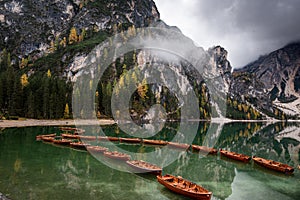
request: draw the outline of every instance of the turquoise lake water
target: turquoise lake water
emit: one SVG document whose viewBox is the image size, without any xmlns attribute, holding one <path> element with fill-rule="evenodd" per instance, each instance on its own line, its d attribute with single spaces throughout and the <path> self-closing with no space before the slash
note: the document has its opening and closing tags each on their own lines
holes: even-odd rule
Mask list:
<svg viewBox="0 0 300 200">
<path fill-rule="evenodd" d="M 163 174 L 179 175 L 200 185 L 213 192 L 213 199 L 247 200 L 248 199 L 279 200 L 300 199 L 300 171 L 296 168 L 300 162 L 299 157 L 300 143 L 299 139 L 300 125 L 295 123 L 280 123 L 267 125 L 262 123 L 232 123 L 222 126 L 216 124 L 212 126 L 212 133 L 208 142 L 206 137 L 209 124 L 201 122 L 196 136 L 193 141 L 194 144 L 210 143 L 217 149 L 221 148 L 249 155 L 255 155 L 289 164 L 295 168 L 294 174 L 289 176 L 262 168 L 251 162 L 247 164 L 222 158 L 218 155 L 204 155 L 188 151 L 181 151 L 177 149 L 167 149 L 168 155 L 161 155 L 161 148 L 153 146 L 118 143 L 107 143 L 99 144 L 114 150 L 122 149 L 126 152 L 132 153 L 133 158 L 147 160 L 149 152 L 154 152 L 158 161 L 162 158 L 170 156 L 171 164 L 163 167 Z M 87 152 L 35 141 L 35 136 L 39 134 L 55 133 L 61 133 L 58 127 L 27 127 L 23 128 L 1 128 L 0 133 L 0 192 L 13 200 L 26 199 L 119 199 L 187 199 L 179 195 L 172 193 L 157 182 L 155 176 L 148 174 L 137 174 L 121 171 L 116 169 L 126 169 L 126 164 L 119 162 L 114 162 L 112 168 Z M 178 123 L 167 124 L 156 136 L 150 137 L 150 139 L 162 139 L 171 141 L 177 133 Z M 116 125 L 102 127 L 106 135 L 121 137 L 130 137 L 119 129 Z M 87 135 L 97 135 L 96 127 L 84 127 Z M 198 126 L 198 123 L 191 123 L 190 126 Z M 140 154 L 135 157 L 136 153 Z"/>
</svg>

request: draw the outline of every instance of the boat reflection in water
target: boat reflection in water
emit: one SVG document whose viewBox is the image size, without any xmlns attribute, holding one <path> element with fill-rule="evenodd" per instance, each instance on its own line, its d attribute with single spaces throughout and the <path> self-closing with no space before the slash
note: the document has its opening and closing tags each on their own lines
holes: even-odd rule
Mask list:
<svg viewBox="0 0 300 200">
<path fill-rule="evenodd" d="M 12 128 L 2 130 L 0 136 L 0 163 L 6 163 L 0 167 L 0 191 L 5 194 L 9 194 L 10 199 L 52 199 L 56 197 L 60 199 L 65 199 L 71 196 L 75 196 L 81 199 L 140 199 L 142 195 L 145 199 L 158 200 L 166 198 L 173 199 L 183 199 L 185 198 L 166 189 L 163 185 L 158 184 L 155 176 L 148 174 L 146 179 L 134 174 L 113 169 L 96 159 L 87 152 L 77 151 L 70 148 L 62 148 L 46 143 L 35 141 L 35 136 L 60 131 L 55 127 L 29 127 L 25 128 Z M 258 199 L 263 196 L 265 200 L 283 200 L 297 199 L 300 195 L 299 191 L 300 171 L 295 169 L 294 176 L 288 176 L 281 174 L 277 176 L 272 173 L 264 173 L 268 169 L 258 170 L 256 165 L 239 162 L 229 162 L 220 158 L 220 156 L 199 154 L 184 150 L 180 152 L 176 149 L 168 148 L 171 152 L 169 156 L 178 155 L 178 159 L 166 167 L 162 162 L 163 174 L 171 174 L 175 176 L 180 176 L 212 192 L 212 199 L 240 199 L 247 200 Z M 286 128 L 300 127 L 298 124 L 285 124 L 279 123 L 271 125 L 267 125 L 260 123 L 234 123 L 225 124 L 215 145 L 206 145 L 216 149 L 220 148 L 247 155 L 252 155 L 288 164 L 293 167 L 297 167 L 299 163 L 299 142 L 293 134 L 284 132 Z M 131 152 L 139 152 L 143 155 L 138 158 L 134 157 L 130 158 L 148 161 L 147 152 L 152 152 L 159 148 L 166 148 L 159 145 L 154 146 L 141 144 L 129 145 L 124 143 L 103 141 L 90 141 L 93 146 L 99 142 L 110 151 L 115 151 L 114 147 L 118 147 Z M 147 138 L 151 140 L 161 140 L 172 141 L 176 132 L 177 125 L 167 124 L 155 137 Z M 193 142 L 196 145 L 204 145 L 205 137 L 205 131 L 209 125 L 201 122 L 198 133 Z M 103 127 L 105 134 L 111 137 L 128 137 L 121 131 L 116 135 L 117 126 L 114 125 Z M 94 155 L 110 161 L 115 159 L 106 158 L 101 152 Z M 116 166 L 128 167 L 125 161 L 117 162 Z M 86 133 L 98 134 L 86 129 Z"/>
</svg>

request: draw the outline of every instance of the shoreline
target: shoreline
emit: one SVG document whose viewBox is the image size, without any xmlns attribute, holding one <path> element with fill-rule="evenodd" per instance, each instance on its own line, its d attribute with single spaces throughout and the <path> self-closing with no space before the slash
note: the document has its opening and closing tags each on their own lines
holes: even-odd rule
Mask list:
<svg viewBox="0 0 300 200">
<path fill-rule="evenodd" d="M 22 120 L 0 120 L 0 128 L 7 128 L 20 127 L 41 126 L 66 126 L 87 125 L 110 125 L 119 123 L 117 122 L 112 119 L 89 119 L 91 120 L 85 119 L 80 119 L 72 120 L 74 119 L 62 120 L 49 120 L 41 119 L 43 120 L 33 119 L 26 119 Z M 300 120 L 234 120 L 226 118 L 225 119 L 221 118 L 213 118 L 210 120 L 189 120 L 192 121 L 204 121 L 212 123 L 225 123 L 248 122 L 252 123 L 257 122 L 273 123 L 280 122 L 300 122 Z"/>
<path fill-rule="evenodd" d="M 40 126 L 66 126 L 85 125 L 111 125 L 116 123 L 115 121 L 111 119 L 87 120 L 82 119 L 78 120 L 79 119 L 74 120 L 70 119 L 66 120 L 44 120 L 30 119 L 26 119 L 24 120 L 0 120 L 0 128 L 6 128 L 21 127 Z"/>
</svg>

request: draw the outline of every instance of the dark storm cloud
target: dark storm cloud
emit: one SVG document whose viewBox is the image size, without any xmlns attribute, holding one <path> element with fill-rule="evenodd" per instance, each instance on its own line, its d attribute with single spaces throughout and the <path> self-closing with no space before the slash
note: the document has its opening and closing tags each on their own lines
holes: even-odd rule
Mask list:
<svg viewBox="0 0 300 200">
<path fill-rule="evenodd" d="M 209 1 L 199 1 L 197 5 L 199 10 L 195 9 L 194 12 L 195 16 L 203 19 L 207 19 L 209 24 L 213 26 L 217 33 L 223 32 L 226 35 L 237 31 L 253 33 L 259 38 L 265 38 L 277 40 L 277 39 L 284 38 L 289 39 L 294 36 L 299 36 L 300 30 L 300 0 L 247 0 L 249 1 L 241 0 L 211 0 Z"/>
<path fill-rule="evenodd" d="M 182 31 L 193 39 L 201 46 L 208 48 L 214 45 L 223 45 L 229 52 L 229 58 L 235 67 L 242 66 L 255 59 L 260 55 L 268 53 L 279 48 L 292 41 L 300 39 L 300 0 L 188 0 L 157 0 L 156 2 L 161 13 L 162 19 L 168 21 L 182 29 Z M 172 15 L 170 10 L 176 14 Z"/>
</svg>

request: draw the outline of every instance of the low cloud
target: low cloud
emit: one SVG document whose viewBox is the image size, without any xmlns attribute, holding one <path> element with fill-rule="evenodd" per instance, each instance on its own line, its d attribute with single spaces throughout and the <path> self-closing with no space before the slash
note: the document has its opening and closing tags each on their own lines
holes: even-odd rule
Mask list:
<svg viewBox="0 0 300 200">
<path fill-rule="evenodd" d="M 300 1 L 296 0 L 250 0 L 252 1 L 243 0 L 155 0 L 162 19 L 170 25 L 178 26 L 184 34 L 188 36 L 198 44 L 206 49 L 215 45 L 220 45 L 226 48 L 229 53 L 229 59 L 235 68 L 241 67 L 261 56 L 282 47 L 292 41 L 300 40 L 300 28 L 299 24 L 300 18 Z"/>
</svg>

